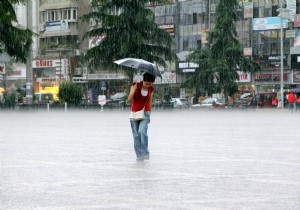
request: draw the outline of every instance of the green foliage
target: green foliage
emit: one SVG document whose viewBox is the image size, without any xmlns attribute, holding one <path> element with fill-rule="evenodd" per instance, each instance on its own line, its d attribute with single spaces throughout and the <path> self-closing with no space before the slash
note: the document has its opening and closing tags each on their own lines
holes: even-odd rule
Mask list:
<svg viewBox="0 0 300 210">
<path fill-rule="evenodd" d="M 83 89 L 81 85 L 66 81 L 67 82 L 62 82 L 59 87 L 59 91 L 58 95 L 59 99 L 62 103 L 66 102 L 69 104 L 76 105 L 80 104 L 84 95 L 84 93 Z"/>
<path fill-rule="evenodd" d="M 4 107 L 14 107 L 16 103 L 16 94 L 15 92 L 7 93 L 5 93 L 7 92 L 3 93 L 3 103 Z"/>
<path fill-rule="evenodd" d="M 237 39 L 236 22 L 238 20 L 237 11 L 239 5 L 237 0 L 220 0 L 216 10 L 216 24 L 214 29 L 208 33 L 208 46 L 203 49 L 197 48 L 187 59 L 200 65 L 196 76 L 190 78 L 185 82 L 184 86 L 199 86 L 204 88 L 209 94 L 223 90 L 224 90 L 225 98 L 228 94 L 232 94 L 237 90 L 235 82 L 238 78 L 238 71 L 248 72 L 252 72 L 260 71 L 261 69 L 260 65 L 243 55 L 242 47 Z"/>
<path fill-rule="evenodd" d="M 27 29 L 21 29 L 13 26 L 12 23 L 17 22 L 17 18 L 12 4 L 23 3 L 27 1 L 21 0 L 1 0 L 0 3 L 0 53 L 7 52 L 10 56 L 15 57 L 17 61 L 26 62 L 26 60 L 29 48 L 32 41 L 33 32 Z"/>
<path fill-rule="evenodd" d="M 152 10 L 145 6 L 146 3 L 165 3 L 165 0 L 156 1 L 140 0 L 124 0 L 120 1 L 114 0 L 91 0 L 91 6 L 93 11 L 81 17 L 82 21 L 89 21 L 92 19 L 98 21 L 101 26 L 90 31 L 84 35 L 83 39 L 96 36 L 103 35 L 105 36 L 100 45 L 97 46 L 88 50 L 84 58 L 84 59 L 89 61 L 91 65 L 97 65 L 101 63 L 107 66 L 111 66 L 114 60 L 130 57 L 144 59 L 150 62 L 155 62 L 162 66 L 166 66 L 165 60 L 176 60 L 176 55 L 172 50 L 172 38 L 165 30 L 158 28 L 158 26 L 155 22 L 155 16 Z"/>
</svg>

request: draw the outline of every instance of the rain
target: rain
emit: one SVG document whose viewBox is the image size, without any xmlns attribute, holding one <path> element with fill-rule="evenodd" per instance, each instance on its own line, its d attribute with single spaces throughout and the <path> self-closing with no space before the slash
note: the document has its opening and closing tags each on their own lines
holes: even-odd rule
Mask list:
<svg viewBox="0 0 300 210">
<path fill-rule="evenodd" d="M 300 102 L 300 43 L 299 0 L 176 0 L 77 1 L 31 0 L 1 0 L 0 5 L 0 209 L 6 210 L 133 209 L 141 210 L 154 209 L 164 210 L 183 209 L 224 210 L 235 209 L 259 210 L 300 209 L 300 144 L 299 124 Z"/>
</svg>

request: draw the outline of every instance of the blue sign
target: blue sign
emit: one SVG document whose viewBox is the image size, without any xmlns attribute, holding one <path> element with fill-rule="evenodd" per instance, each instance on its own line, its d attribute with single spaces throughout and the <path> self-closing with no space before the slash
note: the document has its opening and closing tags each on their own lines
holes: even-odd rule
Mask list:
<svg viewBox="0 0 300 210">
<path fill-rule="evenodd" d="M 106 90 L 106 81 L 102 81 L 101 84 L 101 90 Z"/>
<path fill-rule="evenodd" d="M 267 18 L 254 18 L 253 21 L 253 30 L 265 30 L 280 29 L 281 27 L 281 21 L 280 17 L 269 17 Z M 283 28 L 287 28 L 288 26 L 288 21 L 287 19 L 283 19 Z"/>
</svg>

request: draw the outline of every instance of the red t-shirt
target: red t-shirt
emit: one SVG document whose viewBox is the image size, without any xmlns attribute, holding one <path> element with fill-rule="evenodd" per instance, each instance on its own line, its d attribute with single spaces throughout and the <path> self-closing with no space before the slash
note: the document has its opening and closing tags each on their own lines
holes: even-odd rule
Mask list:
<svg viewBox="0 0 300 210">
<path fill-rule="evenodd" d="M 290 103 L 294 103 L 295 102 L 295 98 L 294 93 L 290 92 L 292 93 L 289 93 L 288 98 L 288 102 Z"/>
<path fill-rule="evenodd" d="M 143 96 L 141 93 L 141 92 L 143 81 L 137 83 L 137 89 L 136 90 L 133 99 L 131 109 L 133 111 L 138 111 L 142 110 L 145 105 L 145 111 L 151 111 L 150 102 L 150 97 L 153 91 L 154 91 L 154 87 L 152 86 L 148 88 L 148 92 L 147 96 Z M 133 83 L 132 86 L 136 84 L 136 83 Z"/>
</svg>

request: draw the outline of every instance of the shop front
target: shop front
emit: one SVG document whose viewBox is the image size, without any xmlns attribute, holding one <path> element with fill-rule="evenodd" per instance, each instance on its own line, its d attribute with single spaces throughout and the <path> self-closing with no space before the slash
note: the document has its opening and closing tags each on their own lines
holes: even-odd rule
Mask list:
<svg viewBox="0 0 300 210">
<path fill-rule="evenodd" d="M 129 86 L 129 80 L 128 76 L 122 73 L 104 73 L 102 74 L 91 74 L 83 75 L 80 77 L 73 77 L 73 82 L 76 83 L 81 83 L 83 86 L 85 90 L 87 98 L 88 98 L 89 102 L 94 104 L 98 103 L 98 96 L 101 95 L 105 95 L 108 100 L 112 95 L 116 94 L 114 93 L 126 92 Z"/>
<path fill-rule="evenodd" d="M 33 77 L 33 84 L 34 92 L 37 93 L 41 92 L 46 93 L 52 93 L 54 97 L 55 100 L 58 100 L 58 96 L 57 96 L 59 88 L 59 83 L 63 81 L 67 81 L 69 80 L 69 76 L 68 76 L 70 71 L 69 66 L 69 60 L 67 59 L 36 59 L 32 61 Z"/>
</svg>

